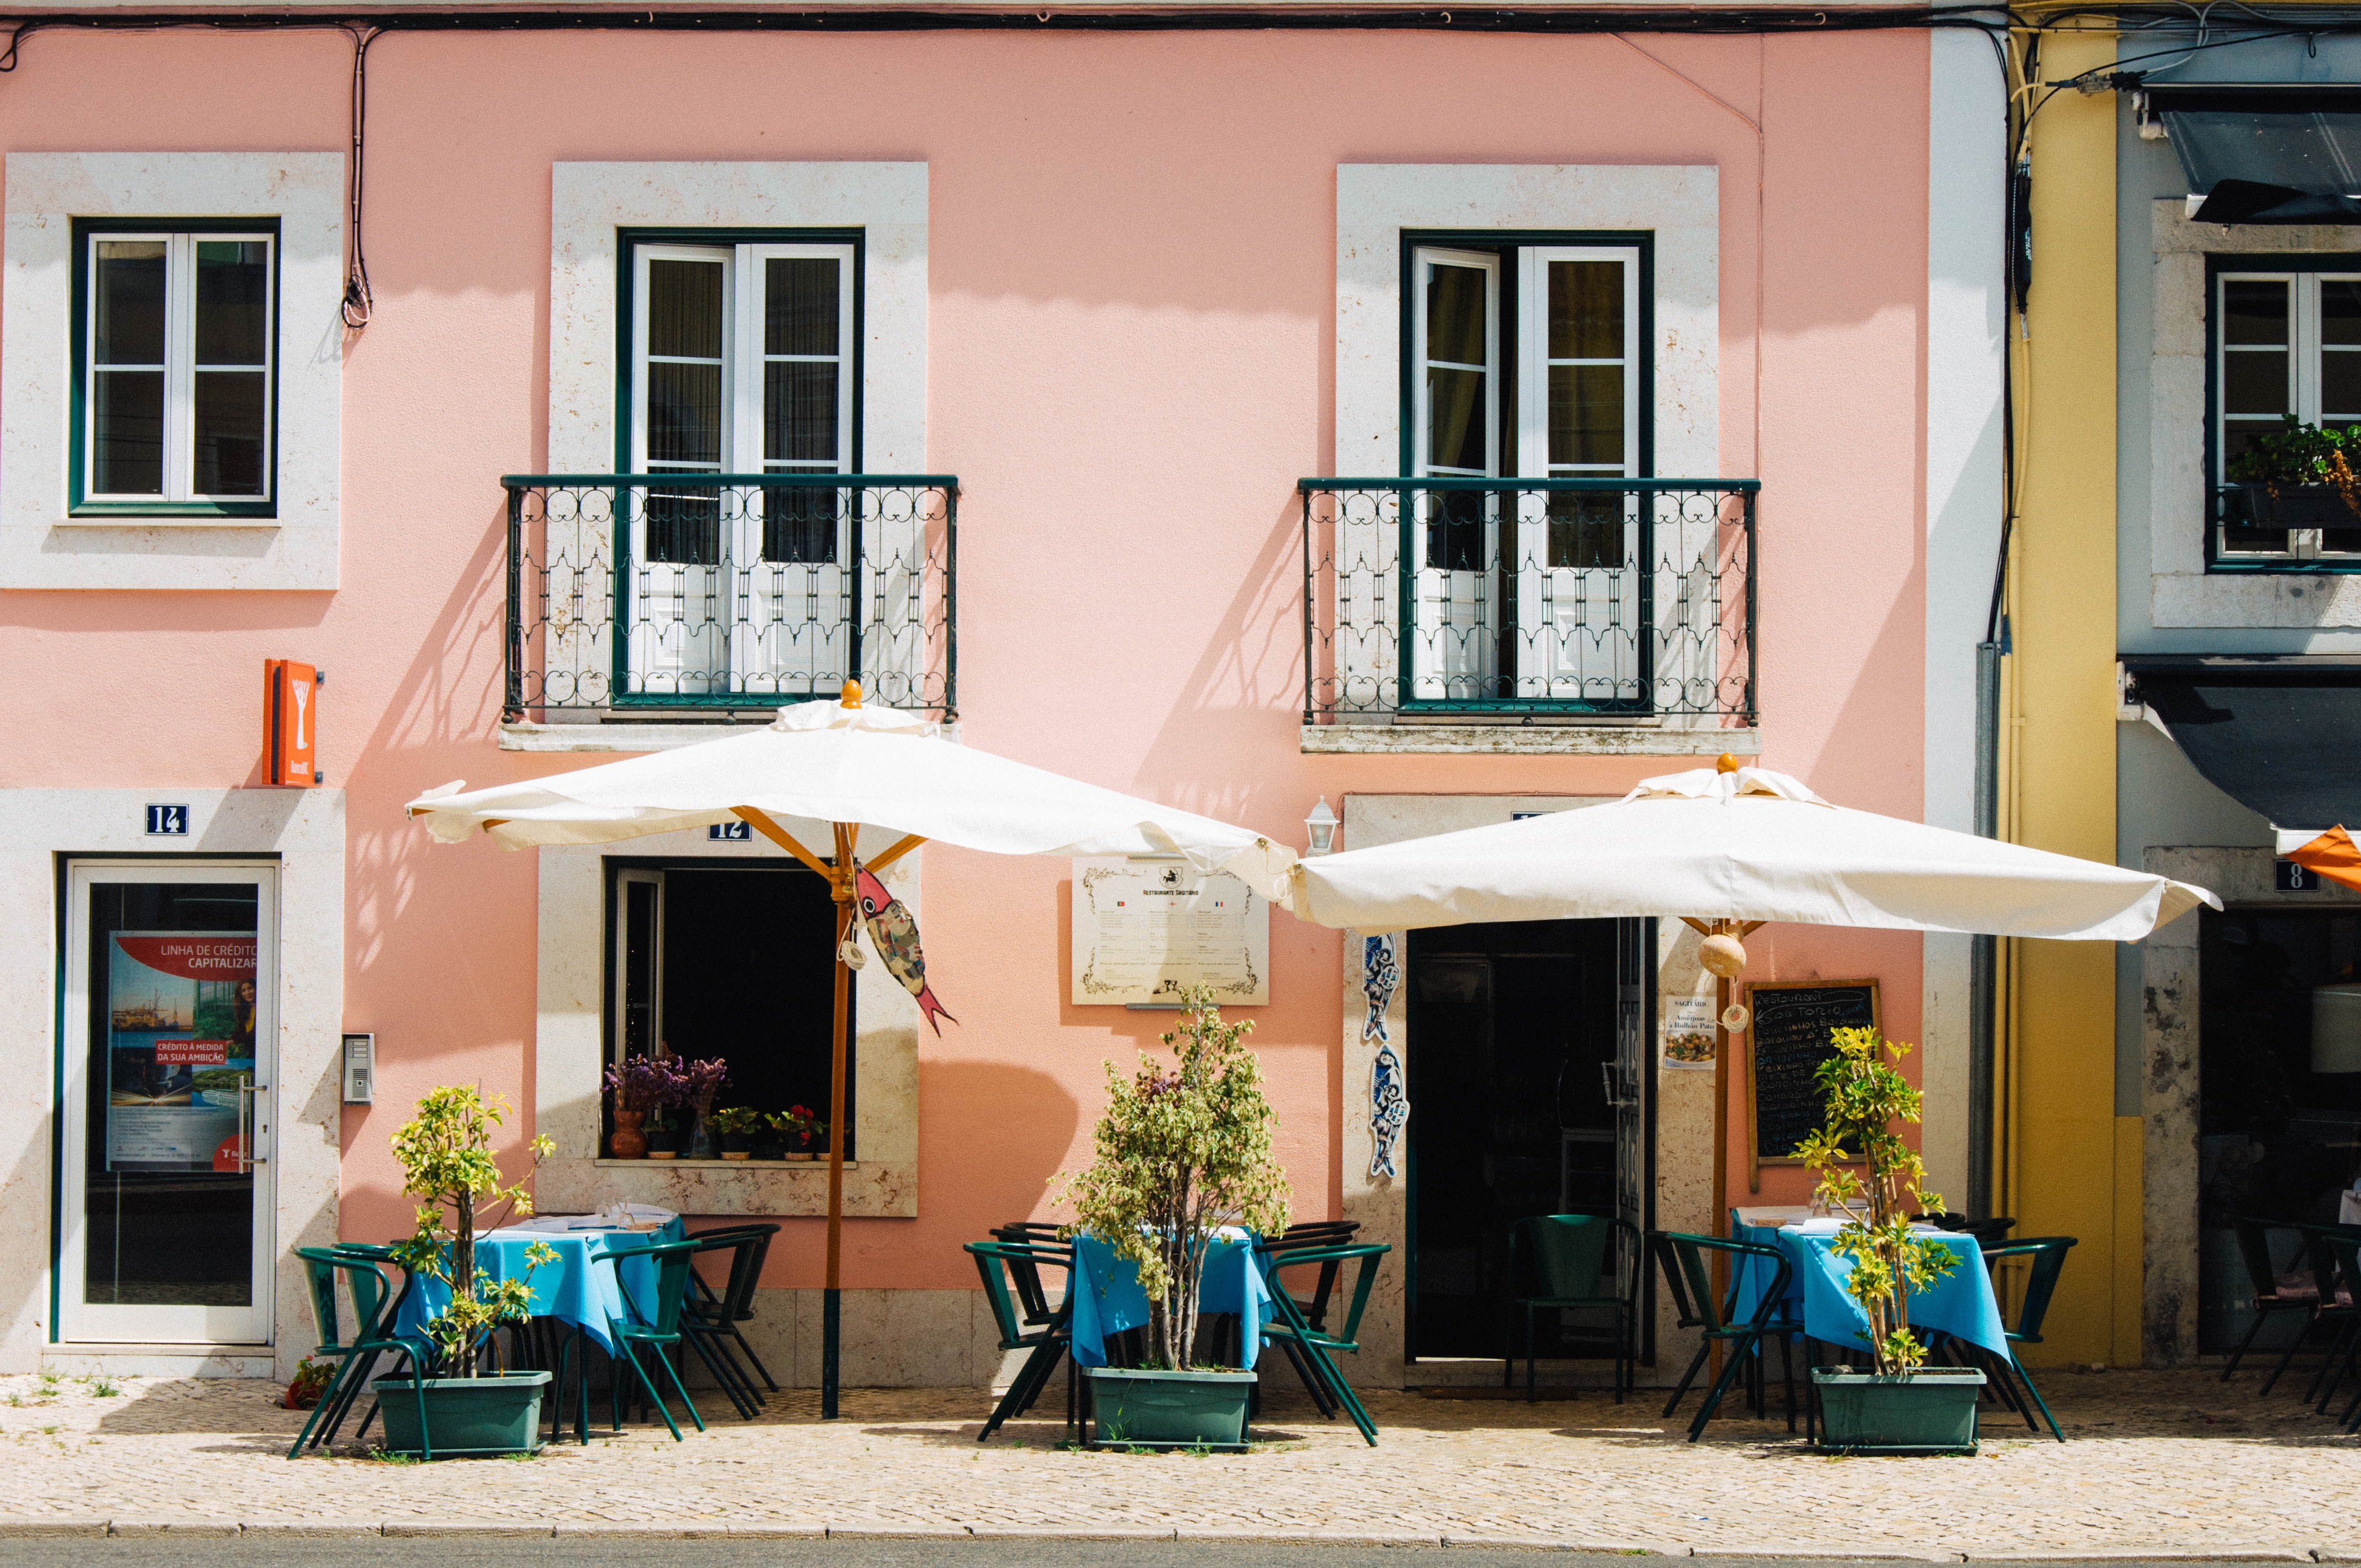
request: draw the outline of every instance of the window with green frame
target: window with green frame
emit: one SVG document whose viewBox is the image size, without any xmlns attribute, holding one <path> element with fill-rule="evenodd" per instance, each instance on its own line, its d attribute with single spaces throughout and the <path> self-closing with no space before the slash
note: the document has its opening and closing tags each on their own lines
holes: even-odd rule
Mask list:
<svg viewBox="0 0 2361 1568">
<path fill-rule="evenodd" d="M 274 516 L 280 242 L 277 219 L 151 219 L 77 220 L 74 230 L 70 507 L 77 514 Z"/>
</svg>

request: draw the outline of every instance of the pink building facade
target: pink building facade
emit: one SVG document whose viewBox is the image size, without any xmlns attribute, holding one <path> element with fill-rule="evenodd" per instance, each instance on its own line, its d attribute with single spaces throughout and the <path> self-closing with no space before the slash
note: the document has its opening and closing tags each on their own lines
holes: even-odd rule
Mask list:
<svg viewBox="0 0 2361 1568">
<path fill-rule="evenodd" d="M 480 1083 L 559 1146 L 539 1179 L 548 1210 L 634 1196 L 693 1216 L 776 1219 L 756 1338 L 782 1382 L 817 1380 L 822 1167 L 609 1158 L 598 1072 L 648 1039 L 729 1059 L 746 1103 L 814 1103 L 826 977 L 792 942 L 817 883 L 762 843 L 674 839 L 520 853 L 432 844 L 401 808 L 452 779 L 479 786 L 708 737 L 842 679 L 948 721 L 961 742 L 1302 841 L 1323 798 L 1350 847 L 1590 803 L 1733 751 L 1855 806 L 1966 827 L 1971 670 L 1997 516 L 2000 94 L 1982 38 L 1903 29 L 1724 38 L 1396 27 L 757 29 L 388 30 L 369 45 L 363 189 L 351 189 L 353 41 L 340 31 L 36 31 L 0 89 L 0 658 L 17 678 L 1 779 L 0 1365 L 285 1374 L 311 1343 L 293 1246 L 409 1229 L 387 1138 L 430 1086 Z M 1730 1190 L 1710 1191 L 1711 1076 L 1664 1059 L 1699 974 L 1680 926 L 1341 936 L 1272 912 L 1255 1023 L 1298 1210 L 1393 1243 L 1356 1375 L 1382 1385 L 1492 1376 L 1506 1222 L 1572 1206 L 1703 1231 L 1719 1202 L 1801 1201 L 1803 1172 L 1752 1166 L 1735 1097 Z M 1127 1064 L 1172 1014 L 1076 998 L 1076 866 L 923 849 L 894 870 L 955 1024 L 936 1036 L 876 965 L 861 976 L 845 1264 L 848 1383 L 980 1384 L 1000 1362 L 964 1242 L 1050 1209 L 1046 1183 L 1086 1158 L 1108 1059 Z M 1882 1021 L 1935 1089 L 1966 1082 L 1965 942 L 1773 927 L 1752 941 L 1752 979 L 1878 981 Z M 319 788 L 269 786 L 258 676 L 266 658 L 317 665 Z M 1372 964 L 1389 952 L 1400 981 L 1375 997 L 1412 1106 L 1386 1176 L 1370 1124 Z M 1963 1095 L 1941 1095 L 1924 1133 L 1938 1187 L 1965 1181 Z M 374 1044 L 368 1103 L 347 1103 L 346 1039 Z M 372 296 L 365 327 L 342 317 L 357 247 Z"/>
</svg>

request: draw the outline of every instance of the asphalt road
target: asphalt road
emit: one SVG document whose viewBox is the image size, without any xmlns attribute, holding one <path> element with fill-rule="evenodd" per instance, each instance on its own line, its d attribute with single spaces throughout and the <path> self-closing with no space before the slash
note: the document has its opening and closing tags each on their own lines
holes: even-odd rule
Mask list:
<svg viewBox="0 0 2361 1568">
<path fill-rule="evenodd" d="M 1482 1547 L 1359 1547 L 1236 1543 L 1040 1541 L 692 1541 L 586 1538 L 262 1540 L 255 1538 L 0 1540 L 0 1568 L 83 1568 L 87 1565 L 190 1564 L 194 1568 L 311 1568 L 357 1563 L 443 1568 L 567 1568 L 643 1563 L 670 1568 L 1167 1568 L 1202 1563 L 1225 1568 L 1410 1568 L 1411 1559 L 1459 1563 L 1478 1568 L 1620 1568 L 1630 1557 Z M 1768 1568 L 1779 1559 L 1709 1558 L 1715 1568 Z M 2174 1558 L 2170 1568 L 2212 1568 L 2211 1564 Z M 2138 1559 L 2110 1558 L 2109 1568 L 2133 1568 Z M 1842 1563 L 1819 1558 L 1811 1568 L 1848 1568 Z M 1859 1568 L 1894 1568 L 1891 1559 Z"/>
</svg>

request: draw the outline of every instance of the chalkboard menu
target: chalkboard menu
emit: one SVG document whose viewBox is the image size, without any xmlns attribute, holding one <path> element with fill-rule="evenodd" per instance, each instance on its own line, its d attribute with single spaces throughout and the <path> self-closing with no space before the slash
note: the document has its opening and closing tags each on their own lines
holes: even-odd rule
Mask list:
<svg viewBox="0 0 2361 1568">
<path fill-rule="evenodd" d="M 1819 1064 L 1835 1054 L 1830 1033 L 1842 1027 L 1876 1027 L 1879 1021 L 1878 982 L 1874 980 L 1755 982 L 1746 986 L 1746 1003 L 1752 1014 L 1748 1036 L 1748 1121 L 1752 1172 L 1765 1164 L 1798 1164 L 1791 1152 L 1822 1124 L 1823 1099 L 1815 1076 Z"/>
</svg>

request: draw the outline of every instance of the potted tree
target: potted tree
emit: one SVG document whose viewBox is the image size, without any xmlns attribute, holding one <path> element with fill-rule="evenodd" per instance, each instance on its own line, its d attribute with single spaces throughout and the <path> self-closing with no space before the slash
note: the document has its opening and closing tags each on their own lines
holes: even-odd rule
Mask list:
<svg viewBox="0 0 2361 1568">
<path fill-rule="evenodd" d="M 713 1111 L 709 1119 L 711 1126 L 719 1136 L 721 1156 L 725 1160 L 742 1161 L 751 1157 L 763 1115 L 752 1107 L 733 1106 Z"/>
<path fill-rule="evenodd" d="M 471 1086 L 434 1089 L 418 1102 L 412 1118 L 390 1139 L 406 1193 L 421 1200 L 416 1234 L 394 1248 L 394 1260 L 416 1277 L 441 1282 L 448 1299 L 424 1325 L 439 1376 L 420 1377 L 419 1372 L 371 1381 L 383 1412 L 388 1450 L 433 1456 L 532 1452 L 537 1449 L 540 1409 L 548 1371 L 509 1372 L 498 1368 L 494 1328 L 529 1316 L 532 1272 L 557 1256 L 548 1245 L 535 1241 L 525 1249 L 525 1272 L 519 1277 L 489 1279 L 476 1270 L 475 1241 L 480 1217 L 495 1208 L 501 1211 L 490 1228 L 533 1210 L 525 1182 L 504 1187 L 492 1139 L 510 1111 L 504 1099 L 486 1098 Z M 535 1136 L 527 1148 L 535 1166 L 555 1148 L 547 1136 Z"/>
<path fill-rule="evenodd" d="M 1831 1249 L 1852 1261 L 1846 1288 L 1867 1316 L 1872 1368 L 1817 1367 L 1813 1374 L 1822 1413 L 1821 1446 L 1844 1451 L 1974 1452 L 1976 1444 L 1976 1409 L 1985 1375 L 1973 1368 L 1926 1365 L 1924 1346 L 1909 1331 L 1909 1295 L 1950 1273 L 1959 1260 L 1940 1240 L 1912 1231 L 1913 1214 L 1944 1212 L 1941 1198 L 1923 1191 L 1924 1165 L 1895 1127 L 1921 1120 L 1921 1092 L 1909 1087 L 1895 1067 L 1912 1047 L 1883 1039 L 1874 1028 L 1841 1028 L 1830 1032 L 1836 1054 L 1821 1064 L 1815 1076 L 1825 1097 L 1824 1124 L 1796 1151 L 1818 1176 L 1815 1200 L 1846 1214 Z"/>
<path fill-rule="evenodd" d="M 2290 414 L 2279 429 L 2252 437 L 2247 446 L 2226 466 L 2225 477 L 2232 483 L 2224 503 L 2233 521 L 2253 528 L 2361 528 L 2361 425 L 2339 429 L 2304 424 Z"/>
<path fill-rule="evenodd" d="M 1060 1194 L 1077 1216 L 1064 1234 L 1091 1233 L 1135 1266 L 1150 1307 L 1148 1365 L 1088 1368 L 1098 1429 L 1107 1441 L 1147 1446 L 1241 1442 L 1253 1372 L 1196 1365 L 1193 1359 L 1202 1273 L 1216 1234 L 1229 1225 L 1274 1235 L 1287 1227 L 1290 1186 L 1271 1150 L 1272 1112 L 1261 1090 L 1257 1062 L 1240 1044 L 1254 1025 L 1224 1023 L 1208 987 L 1188 991 L 1179 1028 L 1160 1037 L 1174 1056 L 1169 1066 L 1146 1054 L 1128 1080 L 1108 1062 L 1109 1103 L 1094 1130 L 1094 1163 L 1060 1179 Z"/>
</svg>

